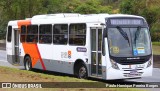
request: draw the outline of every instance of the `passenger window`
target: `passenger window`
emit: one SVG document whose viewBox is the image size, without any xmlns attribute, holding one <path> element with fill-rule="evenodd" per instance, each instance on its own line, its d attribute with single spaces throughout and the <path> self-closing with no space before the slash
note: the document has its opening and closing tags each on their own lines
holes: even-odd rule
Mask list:
<svg viewBox="0 0 160 91">
<path fill-rule="evenodd" d="M 26 27 L 27 26 L 23 25 L 21 27 L 21 35 L 20 40 L 21 42 L 25 42 L 26 38 Z"/>
<path fill-rule="evenodd" d="M 26 38 L 27 42 L 36 43 L 37 43 L 38 39 L 38 25 L 28 25 L 27 28 L 27 40 Z"/>
<path fill-rule="evenodd" d="M 67 44 L 68 38 L 68 25 L 66 24 L 55 24 L 53 28 L 53 43 L 56 44 Z"/>
<path fill-rule="evenodd" d="M 86 24 L 71 24 L 69 28 L 69 44 L 72 45 L 81 45 L 81 46 L 85 45 L 86 41 Z"/>
<path fill-rule="evenodd" d="M 12 26 L 8 26 L 8 30 L 7 39 L 8 42 L 11 42 L 12 34 Z"/>
<path fill-rule="evenodd" d="M 48 43 L 48 44 L 52 43 L 52 25 L 51 24 L 47 24 L 45 25 L 40 25 L 39 28 L 39 43 L 43 43 L 41 44 L 46 43 L 44 44 Z"/>
</svg>

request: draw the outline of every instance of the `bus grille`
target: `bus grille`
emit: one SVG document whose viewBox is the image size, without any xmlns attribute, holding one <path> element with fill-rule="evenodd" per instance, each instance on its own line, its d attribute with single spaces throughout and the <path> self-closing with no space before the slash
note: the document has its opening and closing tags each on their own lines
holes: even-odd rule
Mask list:
<svg viewBox="0 0 160 91">
<path fill-rule="evenodd" d="M 135 57 L 130 58 L 126 57 L 116 57 L 110 56 L 111 59 L 118 63 L 122 65 L 130 65 L 139 64 L 143 64 L 147 62 L 148 60 L 149 62 L 149 58 L 150 59 L 152 55 L 149 55 L 145 56 L 137 57 L 133 58 Z"/>
<path fill-rule="evenodd" d="M 143 67 L 137 67 L 139 68 L 132 70 L 134 69 L 128 68 L 122 68 L 124 72 L 123 75 L 126 77 L 131 77 L 140 76 L 144 73 L 140 71 L 144 70 L 143 69 Z M 134 71 L 135 71 L 135 73 L 131 72 Z"/>
<path fill-rule="evenodd" d="M 145 59 L 142 59 L 138 60 L 119 60 L 118 64 L 119 63 L 123 65 L 138 64 L 142 64 L 146 62 Z"/>
</svg>

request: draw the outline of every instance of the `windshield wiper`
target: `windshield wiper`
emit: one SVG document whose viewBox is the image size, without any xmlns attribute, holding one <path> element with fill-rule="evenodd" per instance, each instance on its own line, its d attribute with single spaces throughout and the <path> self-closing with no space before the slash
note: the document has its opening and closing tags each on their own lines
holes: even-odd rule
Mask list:
<svg viewBox="0 0 160 91">
<path fill-rule="evenodd" d="M 137 27 L 137 29 L 135 33 L 135 36 L 134 41 L 135 43 L 134 42 L 135 46 L 136 47 L 136 41 L 140 34 L 141 27 Z"/>
<path fill-rule="evenodd" d="M 124 38 L 124 39 L 128 41 L 129 46 L 130 46 L 130 42 L 127 34 L 121 27 L 117 26 L 117 28 L 120 33 Z"/>
</svg>

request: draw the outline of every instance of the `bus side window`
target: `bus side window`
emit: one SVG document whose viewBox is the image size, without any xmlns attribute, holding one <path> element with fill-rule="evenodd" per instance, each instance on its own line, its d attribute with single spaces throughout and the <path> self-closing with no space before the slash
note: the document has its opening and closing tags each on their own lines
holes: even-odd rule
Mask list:
<svg viewBox="0 0 160 91">
<path fill-rule="evenodd" d="M 68 38 L 68 25 L 66 24 L 55 24 L 53 28 L 53 43 L 56 44 L 67 44 Z"/>
<path fill-rule="evenodd" d="M 79 45 L 84 46 L 86 43 L 86 24 L 70 24 L 69 31 L 69 44 L 72 45 Z"/>
<path fill-rule="evenodd" d="M 26 40 L 27 42 L 36 43 L 38 42 L 38 25 L 28 25 L 27 28 L 27 39 Z"/>
<path fill-rule="evenodd" d="M 23 25 L 21 27 L 21 35 L 20 40 L 21 42 L 25 42 L 26 38 L 26 27 L 27 26 Z"/>
<path fill-rule="evenodd" d="M 43 24 L 45 25 L 40 25 L 39 28 L 39 43 L 43 43 L 42 44 L 44 43 L 47 44 L 45 43 L 50 44 L 52 43 L 52 25 L 50 24 Z"/>
<path fill-rule="evenodd" d="M 8 26 L 8 30 L 7 37 L 7 42 L 11 42 L 12 34 L 12 26 Z"/>
</svg>

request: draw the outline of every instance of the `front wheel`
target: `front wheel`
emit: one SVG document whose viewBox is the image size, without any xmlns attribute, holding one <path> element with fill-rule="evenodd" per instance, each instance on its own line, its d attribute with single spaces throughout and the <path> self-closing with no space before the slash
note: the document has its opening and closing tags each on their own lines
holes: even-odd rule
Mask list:
<svg viewBox="0 0 160 91">
<path fill-rule="evenodd" d="M 86 79 L 88 77 L 87 70 L 86 66 L 83 64 L 81 64 L 78 68 L 78 78 L 82 79 Z"/>
<path fill-rule="evenodd" d="M 24 62 L 24 64 L 25 70 L 29 70 L 27 71 L 32 70 L 32 66 L 31 59 L 29 56 L 25 57 Z"/>
</svg>

